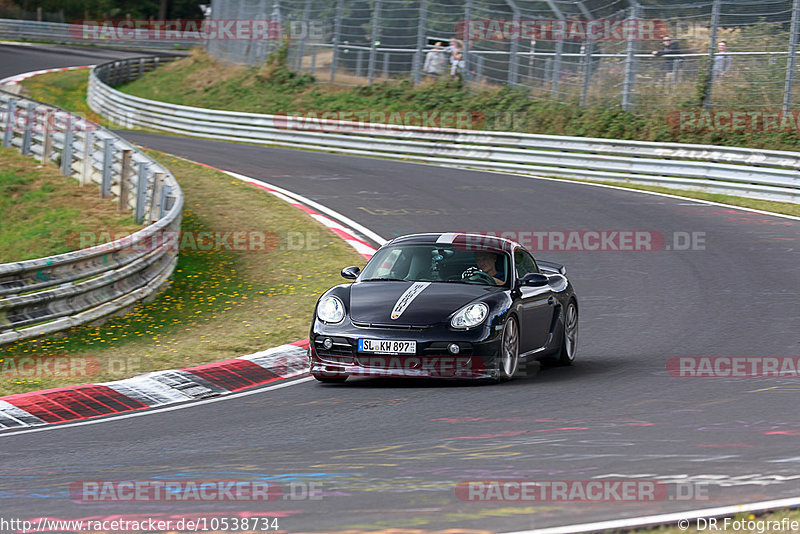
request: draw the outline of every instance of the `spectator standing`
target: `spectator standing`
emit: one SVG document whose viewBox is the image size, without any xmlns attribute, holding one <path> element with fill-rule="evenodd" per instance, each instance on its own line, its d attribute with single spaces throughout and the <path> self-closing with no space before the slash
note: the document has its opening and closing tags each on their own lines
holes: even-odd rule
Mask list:
<svg viewBox="0 0 800 534">
<path fill-rule="evenodd" d="M 427 52 L 423 68 L 423 72 L 429 75 L 438 76 L 444 72 L 447 62 L 447 57 L 441 42 L 437 42 L 432 50 Z"/>
<path fill-rule="evenodd" d="M 718 52 L 714 55 L 713 62 L 713 79 L 717 80 L 727 75 L 730 70 L 732 63 L 732 59 L 727 50 L 727 42 L 723 40 L 718 42 Z"/>
<path fill-rule="evenodd" d="M 662 67 L 665 74 L 665 81 L 677 81 L 677 77 L 682 59 L 678 56 L 682 53 L 678 43 L 672 40 L 669 36 L 665 36 L 662 40 L 662 49 L 651 52 L 655 56 L 662 57 L 662 55 L 665 59 Z"/>
<path fill-rule="evenodd" d="M 448 48 L 450 51 L 450 74 L 451 78 L 461 78 L 465 67 L 464 46 L 463 42 L 453 37 L 450 41 L 450 45 Z"/>
</svg>

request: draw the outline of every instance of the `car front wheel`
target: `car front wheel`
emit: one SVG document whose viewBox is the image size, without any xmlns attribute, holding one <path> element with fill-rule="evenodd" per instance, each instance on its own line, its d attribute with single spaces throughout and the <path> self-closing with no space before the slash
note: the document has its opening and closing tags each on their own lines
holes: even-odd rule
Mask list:
<svg viewBox="0 0 800 534">
<path fill-rule="evenodd" d="M 511 315 L 505 323 L 497 365 L 496 381 L 499 382 L 510 380 L 515 374 L 517 370 L 519 361 L 519 330 L 517 321 L 515 317 Z"/>
</svg>

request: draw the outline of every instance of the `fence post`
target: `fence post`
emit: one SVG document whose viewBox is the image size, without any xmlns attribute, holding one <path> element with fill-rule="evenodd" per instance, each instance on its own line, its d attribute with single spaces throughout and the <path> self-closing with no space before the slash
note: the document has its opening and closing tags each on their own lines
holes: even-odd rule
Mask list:
<svg viewBox="0 0 800 534">
<path fill-rule="evenodd" d="M 303 30 L 303 34 L 298 45 L 296 68 L 297 72 L 302 70 L 302 63 L 305 45 L 307 41 L 309 32 L 309 24 L 311 4 L 311 0 L 306 0 L 303 13 L 303 22 L 304 26 Z"/>
<path fill-rule="evenodd" d="M 713 85 L 713 67 L 716 49 L 717 33 L 719 21 L 721 0 L 714 0 L 712 10 L 711 29 L 708 53 L 708 59 L 706 67 L 706 82 L 705 93 L 702 104 L 702 109 L 709 109 L 711 105 Z"/>
<path fill-rule="evenodd" d="M 553 59 L 551 76 L 552 74 L 551 98 L 557 98 L 560 86 L 561 63 L 563 50 L 563 40 L 559 38 L 555 44 L 555 53 Z"/>
<path fill-rule="evenodd" d="M 105 138 L 103 141 L 103 165 L 101 187 L 101 198 L 108 198 L 111 194 L 111 186 L 113 167 L 113 151 L 114 147 L 112 138 Z"/>
<path fill-rule="evenodd" d="M 83 166 L 80 180 L 80 184 L 83 185 L 87 184 L 90 180 L 93 169 L 93 154 L 94 132 L 86 130 L 84 137 Z"/>
<path fill-rule="evenodd" d="M 368 63 L 368 83 L 372 84 L 374 80 L 377 46 L 379 42 L 379 34 L 382 0 L 375 0 L 373 17 L 370 34 L 370 51 Z"/>
<path fill-rule="evenodd" d="M 12 146 L 13 140 L 13 136 L 16 119 L 17 100 L 12 98 L 7 102 L 7 113 L 4 130 L 2 144 L 3 147 L 8 147 Z"/>
<path fill-rule="evenodd" d="M 313 77 L 315 71 L 316 65 L 317 46 L 311 46 L 311 54 L 310 69 L 310 73 Z"/>
<path fill-rule="evenodd" d="M 129 183 L 129 179 L 131 168 L 131 162 L 133 151 L 132 149 L 122 149 L 122 158 L 120 178 L 120 193 L 118 206 L 118 210 L 123 211 L 128 209 Z"/>
<path fill-rule="evenodd" d="M 341 33 L 341 28 L 343 13 L 343 4 L 344 0 L 338 0 L 337 3 L 334 25 L 333 46 L 333 50 L 330 74 L 330 82 L 334 82 L 336 73 L 339 54 L 339 45 Z"/>
<path fill-rule="evenodd" d="M 21 152 L 22 155 L 29 155 L 31 147 L 32 136 L 33 130 L 36 126 L 35 121 L 35 109 L 36 105 L 31 102 L 25 106 L 27 111 L 22 143 Z"/>
<path fill-rule="evenodd" d="M 425 35 L 427 6 L 427 0 L 421 0 L 417 31 L 417 39 L 416 48 L 413 60 L 413 78 L 414 84 L 420 83 L 423 64 L 422 56 L 425 45 Z"/>
<path fill-rule="evenodd" d="M 147 173 L 149 165 L 149 162 L 144 161 L 139 162 L 137 186 L 137 194 L 135 208 L 135 221 L 137 224 L 141 224 L 144 218 L 147 198 Z"/>
<path fill-rule="evenodd" d="M 470 33 L 470 28 L 469 28 L 472 15 L 472 0 L 467 0 L 465 6 L 465 18 L 464 33 L 461 37 L 464 43 L 463 58 L 465 67 L 464 70 L 464 80 L 470 80 L 470 65 L 471 63 L 469 39 Z M 476 78 L 480 79 L 478 71 L 482 70 L 482 64 L 478 64 L 476 67 Z M 446 64 L 446 69 L 449 69 L 449 61 Z"/>
<path fill-rule="evenodd" d="M 585 43 L 583 63 L 583 82 L 580 102 L 580 106 L 584 108 L 587 104 L 589 85 L 590 85 L 592 62 L 592 57 L 594 42 L 592 41 L 586 41 Z"/>
<path fill-rule="evenodd" d="M 511 39 L 509 55 L 508 76 L 507 81 L 509 85 L 515 85 L 518 80 L 518 63 L 519 41 L 519 31 L 517 37 Z M 506 3 L 512 10 L 515 27 L 519 29 L 521 22 L 521 13 L 519 8 L 514 0 L 506 0 Z"/>
<path fill-rule="evenodd" d="M 67 117 L 66 129 L 64 133 L 64 143 L 61 154 L 61 173 L 67 177 L 71 176 L 72 172 L 73 145 L 74 141 L 74 130 L 73 132 L 74 124 L 73 117 L 70 113 Z"/>
<path fill-rule="evenodd" d="M 629 32 L 626 47 L 625 71 L 622 94 L 622 100 L 621 104 L 624 111 L 629 111 L 633 106 L 631 97 L 634 85 L 635 75 L 635 44 L 633 32 Z M 635 24 L 635 20 L 639 17 L 639 5 L 636 1 L 630 8 L 630 13 L 631 25 Z"/>
<path fill-rule="evenodd" d="M 794 0 L 792 10 L 791 32 L 789 54 L 787 60 L 787 67 L 784 93 L 783 106 L 782 108 L 785 113 L 791 109 L 795 65 L 796 53 L 798 42 L 798 32 L 800 32 L 800 0 Z"/>
</svg>

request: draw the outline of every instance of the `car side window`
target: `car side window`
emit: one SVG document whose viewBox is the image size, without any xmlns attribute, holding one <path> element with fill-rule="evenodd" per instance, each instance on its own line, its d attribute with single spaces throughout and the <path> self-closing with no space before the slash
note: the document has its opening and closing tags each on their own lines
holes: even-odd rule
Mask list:
<svg viewBox="0 0 800 534">
<path fill-rule="evenodd" d="M 531 255 L 523 250 L 519 249 L 515 251 L 514 256 L 515 264 L 518 278 L 521 278 L 530 273 L 538 273 L 539 271 Z"/>
</svg>

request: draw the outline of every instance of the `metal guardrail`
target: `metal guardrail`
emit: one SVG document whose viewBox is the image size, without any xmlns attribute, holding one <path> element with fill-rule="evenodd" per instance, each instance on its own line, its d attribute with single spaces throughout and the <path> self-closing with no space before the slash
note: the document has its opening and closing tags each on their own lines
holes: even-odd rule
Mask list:
<svg viewBox="0 0 800 534">
<path fill-rule="evenodd" d="M 719 146 L 645 142 L 487 131 L 402 126 L 225 111 L 184 106 L 144 99 L 123 93 L 109 86 L 109 81 L 120 79 L 120 72 L 130 73 L 148 69 L 131 69 L 130 64 L 154 59 L 131 59 L 106 63 L 95 68 L 90 75 L 88 101 L 93 110 L 126 127 L 141 127 L 192 136 L 384 157 L 471 168 L 528 174 L 605 181 L 629 182 L 744 196 L 800 204 L 800 153 Z"/>
<path fill-rule="evenodd" d="M 137 223 L 148 224 L 145 228 L 127 237 L 81 250 L 49 257 L 0 265 L 0 344 L 54 332 L 89 322 L 119 311 L 155 293 L 171 274 L 177 261 L 177 246 L 183 202 L 181 189 L 169 171 L 117 135 L 67 111 L 0 91 L 0 141 L 3 147 L 14 147 L 44 163 L 57 164 L 65 176 L 76 178 L 83 184 L 98 184 L 100 197 L 116 200 L 121 210 L 132 210 Z"/>
<path fill-rule="evenodd" d="M 52 42 L 62 44 L 104 46 L 128 49 L 132 48 L 162 50 L 172 50 L 187 49 L 197 45 L 199 40 L 177 40 L 125 39 L 95 39 L 83 38 L 80 34 L 81 25 L 73 24 L 11 19 L 0 19 L 0 39 L 14 41 Z"/>
</svg>

